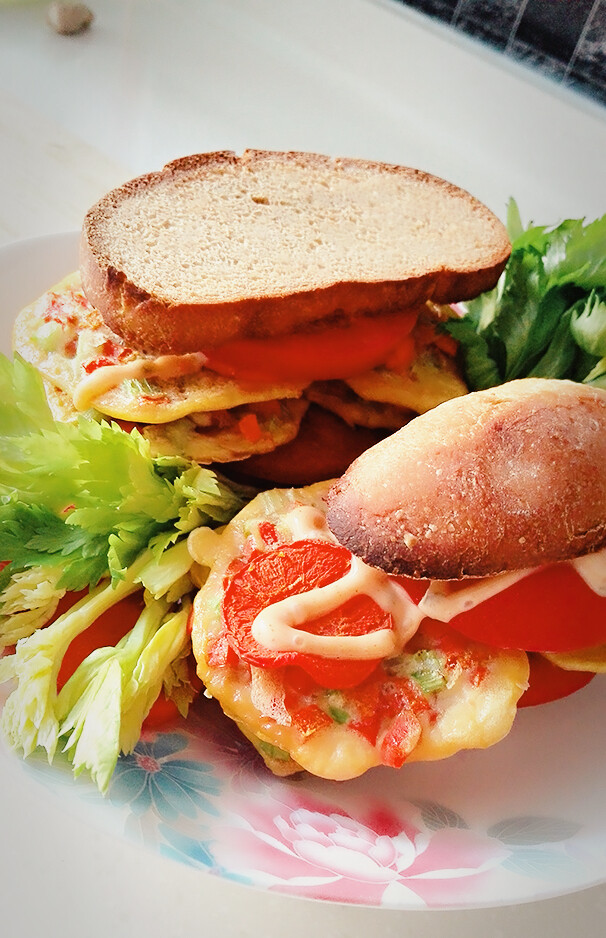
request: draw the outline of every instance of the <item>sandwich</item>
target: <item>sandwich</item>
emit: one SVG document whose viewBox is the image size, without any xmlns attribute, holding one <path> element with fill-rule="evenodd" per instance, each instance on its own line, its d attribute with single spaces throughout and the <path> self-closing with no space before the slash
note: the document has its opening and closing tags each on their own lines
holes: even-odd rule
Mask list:
<svg viewBox="0 0 606 938">
<path fill-rule="evenodd" d="M 250 151 L 201 154 L 178 160 L 109 192 L 88 212 L 83 225 L 79 269 L 22 312 L 15 325 L 14 349 L 40 371 L 56 416 L 71 421 L 80 413 L 119 422 L 126 430 L 137 426 L 157 456 L 181 455 L 204 465 L 218 465 L 234 476 L 267 484 L 301 485 L 340 475 L 360 452 L 435 405 L 468 392 L 456 361 L 457 342 L 441 328 L 455 314 L 449 304 L 474 297 L 495 285 L 511 251 L 506 229 L 492 212 L 466 192 L 434 176 L 408 168 L 360 160 L 334 159 L 313 154 Z"/>
<path fill-rule="evenodd" d="M 264 492 L 247 505 L 213 541 L 190 534 L 190 551 L 212 569 L 193 606 L 192 641 L 201 680 L 277 774 L 287 774 L 303 769 L 325 778 L 352 778 L 375 766 L 444 758 L 466 748 L 487 748 L 508 734 L 519 707 L 558 698 L 584 685 L 606 662 L 606 391 L 564 380 L 528 378 L 445 402 L 362 454 L 339 480 L 296 490 Z"/>
<path fill-rule="evenodd" d="M 181 160 L 110 193 L 86 216 L 79 269 L 20 314 L 14 328 L 15 360 L 0 360 L 3 408 L 0 682 L 16 683 L 3 708 L 2 729 L 25 755 L 42 745 L 51 759 L 60 740 L 76 774 L 86 770 L 104 792 L 120 753 L 130 753 L 148 720 L 168 711 L 185 715 L 200 686 L 192 671 L 192 649 L 206 696 L 215 697 L 276 774 L 303 770 L 328 779 L 354 778 L 374 766 L 444 758 L 464 749 L 489 747 L 508 734 L 520 706 L 562 696 L 606 669 L 604 543 L 604 394 L 590 385 L 605 380 L 603 249 L 606 217 L 586 227 L 581 220 L 517 232 L 508 219 L 514 253 L 501 223 L 468 194 L 424 173 L 383 164 L 254 151 L 203 155 Z M 212 466 L 261 482 L 259 494 L 217 475 Z M 448 304 L 478 296 L 455 311 Z"/>
<path fill-rule="evenodd" d="M 412 592 L 395 577 L 357 558 L 329 529 L 325 515 L 331 482 L 301 488 L 263 491 L 230 521 L 221 534 L 194 532 L 189 536 L 190 551 L 197 562 L 211 567 L 207 580 L 195 597 L 191 622 L 193 651 L 206 695 L 213 697 L 255 747 L 273 774 L 290 775 L 304 770 L 317 777 L 340 781 L 354 778 L 379 765 L 399 768 L 406 762 L 443 759 L 463 749 L 486 748 L 507 736 L 528 681 L 528 659 L 523 651 L 498 649 L 462 636 L 447 625 L 422 617 Z"/>
</svg>

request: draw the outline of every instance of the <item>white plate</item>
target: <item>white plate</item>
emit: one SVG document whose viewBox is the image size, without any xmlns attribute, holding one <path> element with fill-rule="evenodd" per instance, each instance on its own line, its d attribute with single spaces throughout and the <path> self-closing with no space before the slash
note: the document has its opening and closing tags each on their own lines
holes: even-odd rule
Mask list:
<svg viewBox="0 0 606 938">
<path fill-rule="evenodd" d="M 606 678 L 599 677 L 572 698 L 520 713 L 510 737 L 489 751 L 463 753 L 443 762 L 405 766 L 402 770 L 377 769 L 350 783 L 333 783 L 307 778 L 291 781 L 273 778 L 212 703 L 203 700 L 193 717 L 140 742 L 132 756 L 121 759 L 105 801 L 88 782 L 74 781 L 68 766 L 58 760 L 52 768 L 36 755 L 24 763 L 2 748 L 0 770 L 32 772 L 40 784 L 40 798 L 60 798 L 63 806 L 120 837 L 134 838 L 157 852 L 222 878 L 296 896 L 401 909 L 459 909 L 507 905 L 560 895 L 606 881 L 606 801 L 602 784 L 606 773 L 606 722 L 603 717 Z M 77 234 L 67 234 L 21 242 L 0 250 L 0 315 L 3 324 L 2 351 L 9 352 L 11 323 L 20 308 L 77 266 Z"/>
</svg>

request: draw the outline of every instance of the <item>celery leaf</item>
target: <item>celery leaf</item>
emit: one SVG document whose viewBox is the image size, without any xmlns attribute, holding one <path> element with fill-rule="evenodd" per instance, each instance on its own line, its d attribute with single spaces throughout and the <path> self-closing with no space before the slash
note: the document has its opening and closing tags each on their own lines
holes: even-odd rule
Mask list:
<svg viewBox="0 0 606 938">
<path fill-rule="evenodd" d="M 524 230 L 516 203 L 511 199 L 508 211 L 508 227 L 512 243 L 511 256 L 499 281 L 494 289 L 463 305 L 464 317 L 446 322 L 442 327 L 458 340 L 466 382 L 473 391 L 490 387 L 515 379 L 532 376 L 561 378 L 590 383 L 602 382 L 604 369 L 599 363 L 606 355 L 606 215 L 588 224 L 582 219 L 569 219 L 554 227 L 529 225 Z"/>
</svg>

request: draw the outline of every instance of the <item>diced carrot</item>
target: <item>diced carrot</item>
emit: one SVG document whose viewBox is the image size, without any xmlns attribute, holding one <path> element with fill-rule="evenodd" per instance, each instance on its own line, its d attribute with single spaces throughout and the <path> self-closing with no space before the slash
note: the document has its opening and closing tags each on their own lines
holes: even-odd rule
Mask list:
<svg viewBox="0 0 606 938">
<path fill-rule="evenodd" d="M 253 413 L 249 413 L 242 417 L 238 422 L 238 426 L 245 439 L 252 443 L 258 442 L 262 436 L 262 431 L 258 421 L 257 416 Z"/>
</svg>

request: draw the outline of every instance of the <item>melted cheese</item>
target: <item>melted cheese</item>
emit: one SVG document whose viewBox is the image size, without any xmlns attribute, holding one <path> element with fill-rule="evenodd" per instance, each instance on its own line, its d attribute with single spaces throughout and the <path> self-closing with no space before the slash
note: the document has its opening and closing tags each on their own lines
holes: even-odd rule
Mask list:
<svg viewBox="0 0 606 938">
<path fill-rule="evenodd" d="M 452 360 L 444 355 L 426 353 L 422 354 L 404 371 L 393 370 L 387 367 L 380 367 L 351 378 L 346 378 L 346 382 L 358 396 L 364 399 L 386 403 L 410 410 L 416 413 L 424 413 L 445 401 L 468 393 L 468 389 L 460 377 Z"/>
</svg>

